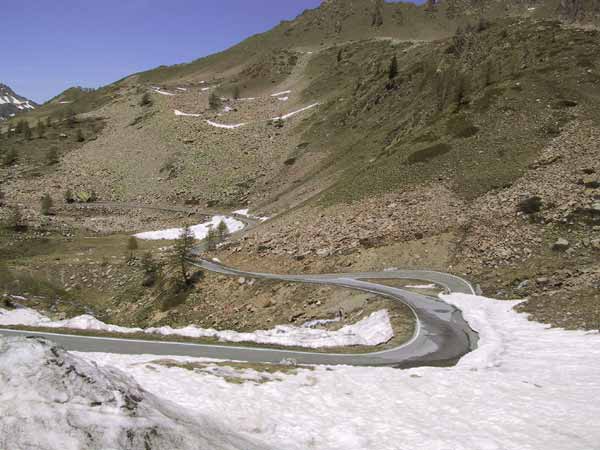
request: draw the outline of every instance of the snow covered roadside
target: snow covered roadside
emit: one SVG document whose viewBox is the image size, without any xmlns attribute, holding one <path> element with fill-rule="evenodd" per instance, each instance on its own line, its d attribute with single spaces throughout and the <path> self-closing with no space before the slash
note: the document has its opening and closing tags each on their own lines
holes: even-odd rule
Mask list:
<svg viewBox="0 0 600 450">
<path fill-rule="evenodd" d="M 239 231 L 245 227 L 244 223 L 231 217 L 221 216 L 213 216 L 210 222 L 208 222 L 190 227 L 192 233 L 196 239 L 201 240 L 206 238 L 210 229 L 216 229 L 220 222 L 223 221 L 227 226 L 230 233 L 233 233 Z M 163 230 L 139 233 L 135 235 L 135 237 L 143 240 L 176 240 L 181 234 L 182 228 L 164 229 Z"/>
<path fill-rule="evenodd" d="M 252 342 L 264 344 L 301 347 L 306 348 L 320 348 L 354 346 L 358 345 L 365 346 L 374 346 L 385 343 L 393 338 L 394 333 L 387 310 L 381 310 L 373 313 L 355 324 L 347 325 L 336 331 L 306 327 L 300 327 L 281 325 L 269 330 L 260 330 L 253 332 L 219 331 L 212 329 L 203 329 L 196 326 L 191 326 L 180 329 L 174 329 L 170 327 L 152 328 L 146 329 L 144 332 L 166 336 L 177 335 L 195 338 L 206 337 L 213 337 L 225 342 Z"/>
<path fill-rule="evenodd" d="M 431 289 L 435 289 L 437 286 L 434 284 L 429 284 L 425 285 L 409 285 L 405 286 L 405 288 L 420 289 L 428 290 Z"/>
<path fill-rule="evenodd" d="M 314 328 L 316 322 L 310 326 L 299 327 L 291 326 L 277 326 L 270 330 L 260 330 L 253 332 L 221 331 L 213 329 L 204 329 L 194 325 L 177 329 L 168 326 L 164 327 L 143 329 L 139 328 L 128 328 L 107 324 L 89 315 L 84 315 L 60 321 L 53 321 L 34 310 L 23 308 L 12 310 L 0 309 L 0 325 L 20 325 L 36 327 L 102 331 L 127 334 L 140 333 L 168 336 L 180 336 L 194 338 L 216 338 L 223 342 L 252 342 L 265 344 L 311 348 L 321 348 L 358 345 L 367 346 L 375 346 L 387 342 L 394 337 L 394 333 L 387 310 L 381 310 L 373 313 L 355 324 L 347 325 L 336 331 Z"/>
<path fill-rule="evenodd" d="M 317 367 L 313 370 L 299 370 L 297 375 L 280 375 L 282 382 L 232 384 L 217 375 L 144 364 L 158 358 L 151 356 L 129 356 L 105 354 L 81 355 L 99 363 L 115 366 L 129 373 L 148 391 L 167 398 L 199 415 L 221 419 L 248 436 L 287 450 L 315 448 L 322 450 L 403 450 L 407 449 L 440 450 L 551 450 L 598 449 L 600 440 L 600 334 L 555 329 L 527 320 L 526 316 L 511 310 L 516 303 L 458 294 L 442 297 L 461 308 L 466 319 L 480 334 L 480 347 L 451 368 L 427 367 L 403 370 L 385 368 Z M 196 362 L 193 358 L 169 358 Z"/>
</svg>

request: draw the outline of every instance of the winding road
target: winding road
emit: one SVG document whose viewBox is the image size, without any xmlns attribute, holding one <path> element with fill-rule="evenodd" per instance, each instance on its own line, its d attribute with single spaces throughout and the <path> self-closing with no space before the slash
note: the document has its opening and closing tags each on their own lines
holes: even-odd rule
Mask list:
<svg viewBox="0 0 600 450">
<path fill-rule="evenodd" d="M 39 336 L 52 340 L 68 350 L 83 352 L 105 352 L 121 354 L 147 354 L 151 355 L 201 357 L 252 362 L 280 363 L 285 360 L 303 364 L 411 367 L 433 365 L 452 365 L 465 354 L 476 348 L 478 336 L 464 319 L 460 310 L 436 297 L 427 296 L 403 289 L 363 280 L 391 280 L 400 279 L 421 280 L 439 285 L 449 292 L 475 294 L 472 286 L 463 278 L 440 272 L 421 270 L 395 270 L 379 272 L 345 273 L 314 275 L 290 275 L 249 272 L 228 267 L 220 263 L 199 258 L 205 246 L 201 244 L 191 252 L 189 263 L 205 270 L 230 276 L 335 286 L 373 293 L 395 299 L 409 306 L 416 318 L 415 332 L 412 339 L 400 346 L 370 353 L 328 353 L 230 345 L 216 345 L 100 337 L 1 329 L 0 334 L 10 336 Z M 239 216 L 250 228 L 257 223 L 253 219 Z M 89 206 L 119 207 L 113 204 L 96 204 Z M 126 205 L 130 208 L 134 207 L 145 208 L 145 205 Z M 163 209 L 174 211 L 173 207 Z"/>
</svg>

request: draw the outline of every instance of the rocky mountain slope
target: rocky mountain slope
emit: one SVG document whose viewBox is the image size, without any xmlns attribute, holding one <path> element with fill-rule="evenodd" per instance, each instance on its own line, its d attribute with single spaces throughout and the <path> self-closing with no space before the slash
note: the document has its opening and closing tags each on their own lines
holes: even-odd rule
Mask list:
<svg viewBox="0 0 600 450">
<path fill-rule="evenodd" d="M 18 113 L 34 109 L 38 106 L 34 102 L 16 94 L 10 87 L 0 83 L 0 120 L 5 120 L 16 115 Z"/>
<path fill-rule="evenodd" d="M 600 128 L 600 35 L 594 27 L 596 3 L 589 1 L 442 1 L 419 5 L 362 0 L 329 0 L 318 7 L 221 53 L 191 63 L 139 73 L 97 91 L 70 90 L 26 116 L 31 122 L 48 117 L 68 131 L 74 112 L 80 120 L 102 119 L 107 125 L 61 153 L 58 163 L 47 166 L 26 158 L 0 168 L 7 204 L 22 205 L 24 220 L 44 233 L 62 233 L 57 243 L 74 229 L 84 233 L 146 231 L 165 224 L 163 218 L 144 212 L 105 215 L 101 212 L 78 215 L 62 200 L 66 191 L 95 192 L 101 200 L 236 209 L 245 206 L 274 218 L 215 256 L 255 269 L 299 271 L 380 269 L 386 265 L 425 267 L 460 273 L 480 283 L 485 292 L 497 297 L 526 297 L 536 317 L 564 326 L 592 328 L 600 321 L 598 302 L 600 227 L 600 210 L 598 137 Z M 2 137 L 22 154 L 47 141 L 34 135 L 30 142 L 18 134 Z M 39 217 L 39 197 L 47 191 L 55 201 L 55 216 Z M 132 286 L 115 286 L 96 295 L 122 299 Z M 156 300 L 142 291 L 136 310 L 156 310 Z M 160 318 L 187 317 L 185 303 Z M 7 242 L 7 255 L 18 255 L 23 242 Z M 65 278 L 59 263 L 47 266 L 57 279 Z M 27 268 L 37 267 L 35 261 L 13 257 Z M 57 139 L 72 140 L 70 135 L 55 128 Z"/>
<path fill-rule="evenodd" d="M 37 448 L 50 449 L 104 449 L 113 448 L 137 450 L 150 449 L 181 449 L 200 450 L 267 449 L 237 436 L 235 432 L 206 418 L 189 416 L 178 407 L 143 390 L 127 375 L 115 369 L 102 368 L 83 360 L 44 340 L 0 338 L 0 382 L 2 389 L 0 396 L 0 447 L 18 450 Z"/>
</svg>

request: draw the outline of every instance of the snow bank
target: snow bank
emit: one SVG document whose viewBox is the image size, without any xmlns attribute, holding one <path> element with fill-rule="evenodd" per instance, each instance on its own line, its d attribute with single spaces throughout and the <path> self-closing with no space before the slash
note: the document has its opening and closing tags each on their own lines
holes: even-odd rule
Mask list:
<svg viewBox="0 0 600 450">
<path fill-rule="evenodd" d="M 283 101 L 288 101 L 289 99 L 289 97 L 285 96 L 287 97 L 278 97 L 278 100 Z"/>
<path fill-rule="evenodd" d="M 271 97 L 277 97 L 288 94 L 292 93 L 292 91 L 291 90 L 288 90 L 280 92 L 272 94 L 271 93 Z"/>
<path fill-rule="evenodd" d="M 0 449 L 24 449 L 65 450 L 90 449 L 119 449 L 128 450 L 149 449 L 214 450 L 266 449 L 248 439 L 240 438 L 237 432 L 225 424 L 197 414 L 193 417 L 176 405 L 144 390 L 130 377 L 115 368 L 102 368 L 41 339 L 0 338 Z"/>
<path fill-rule="evenodd" d="M 201 240 L 206 238 L 210 229 L 218 226 L 221 221 L 225 222 L 230 233 L 236 232 L 244 228 L 244 223 L 231 217 L 221 216 L 213 216 L 210 222 L 208 222 L 190 227 L 190 229 L 196 239 Z M 147 232 L 136 234 L 135 237 L 144 240 L 174 240 L 181 236 L 182 228 L 174 228 L 170 229 Z"/>
<path fill-rule="evenodd" d="M 357 323 L 345 326 L 339 330 L 335 331 L 305 327 L 286 326 L 282 325 L 270 330 L 262 330 L 245 333 L 233 331 L 219 331 L 212 329 L 203 329 L 193 325 L 182 329 L 174 329 L 170 327 L 152 328 L 147 329 L 145 333 L 159 334 L 165 336 L 176 335 L 194 338 L 211 337 L 227 342 L 252 342 L 266 344 L 288 346 L 296 346 L 308 348 L 320 348 L 363 345 L 364 346 L 375 346 L 389 341 L 394 335 L 387 310 L 382 310 L 373 313 Z"/>
<path fill-rule="evenodd" d="M 233 129 L 241 127 L 247 124 L 245 123 L 233 124 L 227 125 L 229 124 L 222 124 L 207 120 L 206 122 L 210 125 L 214 127 L 226 129 Z"/>
<path fill-rule="evenodd" d="M 322 450 L 542 450 L 598 449 L 600 440 L 600 334 L 549 328 L 513 311 L 514 302 L 497 301 L 480 297 L 455 294 L 443 298 L 461 308 L 465 317 L 480 334 L 480 347 L 451 368 L 422 367 L 408 370 L 352 367 L 317 367 L 312 370 L 299 370 L 298 375 L 279 375 L 282 381 L 257 385 L 228 383 L 215 375 L 141 364 L 157 358 L 152 356 L 86 355 L 99 363 L 113 365 L 129 372 L 145 388 L 201 415 L 222 418 L 246 436 L 257 436 L 274 447 L 289 450 L 305 450 L 311 448 Z M 196 361 L 191 358 L 178 358 L 187 361 Z"/>
<path fill-rule="evenodd" d="M 0 325 L 23 325 L 35 327 L 56 328 L 64 328 L 80 330 L 91 330 L 130 334 L 135 333 L 157 334 L 164 336 L 180 336 L 194 338 L 216 338 L 224 342 L 250 342 L 277 345 L 313 348 L 362 345 L 367 346 L 375 346 L 389 341 L 394 335 L 387 310 L 382 310 L 374 313 L 355 324 L 347 325 L 336 331 L 313 328 L 319 323 L 314 321 L 311 327 L 278 326 L 270 330 L 262 330 L 246 333 L 234 331 L 220 331 L 213 329 L 204 329 L 193 325 L 182 328 L 165 327 L 144 329 L 138 328 L 128 328 L 104 323 L 89 315 L 84 315 L 61 321 L 54 321 L 33 310 L 23 308 L 14 310 L 6 310 L 0 309 Z M 320 321 L 323 324 L 331 321 Z"/>
</svg>

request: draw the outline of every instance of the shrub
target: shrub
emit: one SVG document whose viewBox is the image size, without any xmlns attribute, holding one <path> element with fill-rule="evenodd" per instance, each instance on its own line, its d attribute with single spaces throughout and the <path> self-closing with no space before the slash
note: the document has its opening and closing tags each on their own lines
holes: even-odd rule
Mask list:
<svg viewBox="0 0 600 450">
<path fill-rule="evenodd" d="M 147 92 L 143 94 L 140 100 L 139 105 L 143 107 L 147 106 L 151 106 L 153 102 L 152 103 L 152 99 L 149 93 Z"/>
<path fill-rule="evenodd" d="M 51 147 L 53 148 L 50 148 L 46 156 L 46 160 L 48 165 L 54 165 L 58 163 L 59 162 L 59 158 L 57 149 L 55 147 Z"/>
<path fill-rule="evenodd" d="M 78 129 L 76 135 L 76 141 L 79 142 L 83 142 L 85 141 L 85 137 L 83 131 L 80 129 Z"/>
<path fill-rule="evenodd" d="M 209 105 L 210 109 L 215 110 L 219 109 L 221 107 L 222 103 L 220 98 L 216 93 L 212 92 L 209 97 Z"/>
<path fill-rule="evenodd" d="M 11 148 L 5 154 L 3 160 L 3 165 L 7 167 L 13 165 L 17 162 L 18 158 L 18 154 L 16 150 L 17 149 Z"/>
<path fill-rule="evenodd" d="M 521 201 L 518 205 L 518 210 L 525 214 L 534 214 L 540 211 L 543 207 L 543 203 L 542 199 L 538 196 L 532 196 Z"/>
<path fill-rule="evenodd" d="M 134 259 L 135 255 L 135 253 L 138 249 L 139 248 L 137 240 L 134 236 L 130 236 L 127 243 L 127 249 L 129 252 L 129 259 L 130 261 Z"/>
<path fill-rule="evenodd" d="M 40 204 L 41 202 L 41 214 L 45 216 L 46 216 L 50 215 L 52 206 L 53 206 L 53 202 L 51 197 L 47 192 L 41 199 Z"/>
<path fill-rule="evenodd" d="M 64 201 L 69 204 L 74 203 L 75 200 L 74 197 L 73 193 L 71 189 L 67 189 L 64 194 Z"/>
</svg>

